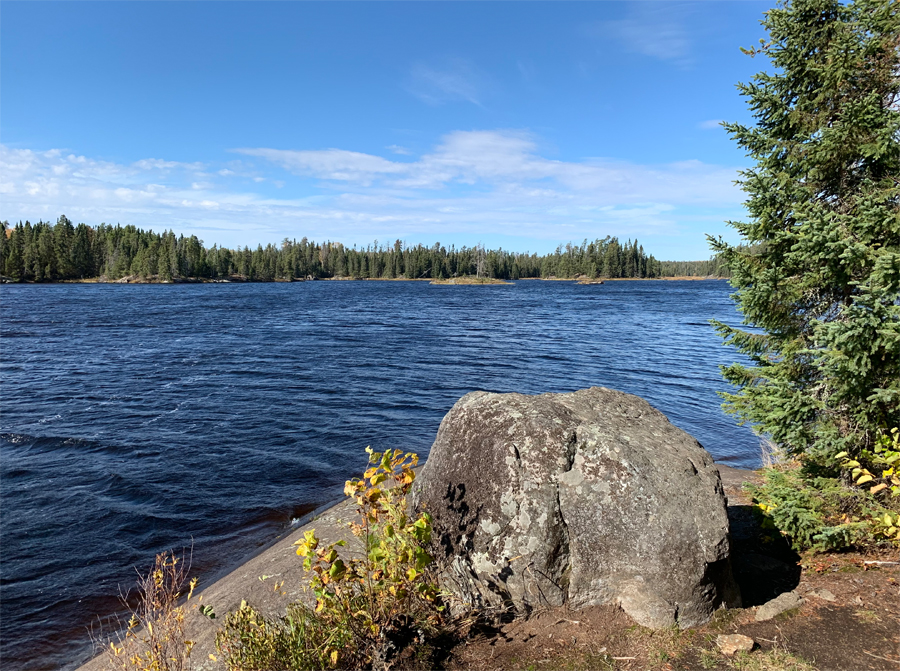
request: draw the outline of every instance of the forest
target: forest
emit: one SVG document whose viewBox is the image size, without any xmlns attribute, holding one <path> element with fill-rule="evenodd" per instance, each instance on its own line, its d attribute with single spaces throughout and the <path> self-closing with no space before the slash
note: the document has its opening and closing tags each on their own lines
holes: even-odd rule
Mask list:
<svg viewBox="0 0 900 671">
<path fill-rule="evenodd" d="M 317 243 L 304 237 L 300 241 L 284 239 L 281 244 L 231 249 L 214 245 L 207 247 L 195 236 L 186 237 L 170 231 L 159 233 L 130 226 L 74 224 L 62 215 L 55 224 L 41 221 L 34 224 L 0 222 L 0 271 L 8 282 L 47 282 L 101 278 L 112 281 L 127 278 L 168 282 L 183 279 L 223 279 L 253 281 L 283 281 L 308 278 L 439 279 L 472 275 L 489 278 L 512 280 L 523 278 L 651 278 L 681 276 L 728 277 L 727 268 L 716 259 L 691 262 L 660 261 L 647 254 L 637 240 L 622 242 L 611 236 L 578 245 L 560 245 L 553 253 L 542 255 L 472 247 L 406 245 L 398 240 L 389 246 L 376 242 L 363 248 L 348 247 L 338 242 Z"/>
</svg>

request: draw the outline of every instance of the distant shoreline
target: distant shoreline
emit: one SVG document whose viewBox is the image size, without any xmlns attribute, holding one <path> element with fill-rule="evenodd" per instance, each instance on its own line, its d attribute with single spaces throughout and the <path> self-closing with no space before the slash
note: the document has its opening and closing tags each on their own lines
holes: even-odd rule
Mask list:
<svg viewBox="0 0 900 671">
<path fill-rule="evenodd" d="M 520 281 L 577 282 L 588 279 L 584 277 L 546 278 L 538 277 L 520 278 L 516 280 L 508 280 L 500 278 L 447 278 L 443 279 L 425 278 L 364 278 L 340 276 L 336 277 L 306 279 L 302 278 L 265 280 L 255 280 L 239 277 L 217 279 L 203 278 L 180 278 L 167 281 L 161 281 L 155 278 L 140 278 L 129 276 L 119 279 L 109 279 L 104 277 L 43 281 L 18 281 L 4 277 L 0 278 L 1 284 L 38 285 L 75 284 L 165 284 L 169 285 L 186 284 L 247 284 L 296 283 L 313 281 L 382 282 L 423 282 L 434 285 L 478 286 L 483 285 L 508 285 Z M 611 278 L 596 278 L 604 282 L 637 281 L 685 281 L 728 280 L 728 278 L 704 276 L 674 276 L 646 278 L 631 277 Z"/>
</svg>

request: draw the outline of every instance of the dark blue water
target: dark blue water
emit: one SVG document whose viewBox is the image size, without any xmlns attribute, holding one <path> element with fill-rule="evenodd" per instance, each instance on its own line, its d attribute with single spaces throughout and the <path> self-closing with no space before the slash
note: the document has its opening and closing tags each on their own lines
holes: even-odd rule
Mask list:
<svg viewBox="0 0 900 671">
<path fill-rule="evenodd" d="M 116 611 L 119 587 L 133 584 L 135 566 L 145 569 L 158 551 L 194 545 L 194 572 L 206 579 L 243 558 L 313 507 L 340 496 L 343 481 L 364 467 L 366 446 L 405 448 L 426 455 L 442 417 L 460 396 L 475 389 L 537 393 L 601 385 L 641 395 L 702 442 L 716 459 L 737 466 L 756 467 L 759 453 L 757 438 L 722 413 L 716 391 L 726 389 L 716 366 L 736 359 L 707 324 L 708 318 L 739 322 L 725 282 L 612 282 L 596 287 L 563 282 L 521 281 L 512 286 L 465 287 L 396 282 L 316 282 L 285 284 L 4 286 L 0 292 L 2 360 L 0 583 L 3 668 L 49 669 L 78 663 L 89 651 L 86 627 L 100 614 Z"/>
</svg>

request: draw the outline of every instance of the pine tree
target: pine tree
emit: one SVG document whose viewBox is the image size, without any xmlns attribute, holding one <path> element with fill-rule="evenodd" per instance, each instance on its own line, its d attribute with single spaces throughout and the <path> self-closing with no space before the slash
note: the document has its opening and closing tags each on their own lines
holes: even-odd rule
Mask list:
<svg viewBox="0 0 900 671">
<path fill-rule="evenodd" d="M 744 53 L 768 55 L 775 73 L 758 73 L 750 84 L 738 85 L 753 112 L 756 125 L 725 124 L 725 128 L 756 164 L 742 173 L 741 184 L 747 195 L 748 222 L 730 222 L 747 244 L 738 248 L 710 239 L 730 267 L 739 307 L 752 331 L 714 324 L 727 342 L 751 358 L 753 366 L 732 365 L 723 370 L 726 379 L 739 387 L 739 392 L 726 396 L 726 407 L 790 452 L 821 463 L 841 450 L 855 451 L 871 445 L 878 430 L 900 425 L 900 110 L 898 106 L 900 62 L 900 4 L 895 0 L 857 0 L 846 5 L 834 0 L 794 0 L 766 13 L 763 23 L 770 36 L 769 43 Z"/>
</svg>

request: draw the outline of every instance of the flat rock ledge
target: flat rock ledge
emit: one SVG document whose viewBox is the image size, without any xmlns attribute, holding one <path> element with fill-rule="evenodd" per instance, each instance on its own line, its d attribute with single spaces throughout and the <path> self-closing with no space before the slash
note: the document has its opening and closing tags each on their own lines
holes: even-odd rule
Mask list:
<svg viewBox="0 0 900 671">
<path fill-rule="evenodd" d="M 445 417 L 412 494 L 414 505 L 433 514 L 435 551 L 443 583 L 466 607 L 495 608 L 520 614 L 545 606 L 584 606 L 617 603 L 641 625 L 657 628 L 705 624 L 718 607 L 741 605 L 731 569 L 726 501 L 717 467 L 699 443 L 638 396 L 596 387 L 571 393 L 534 396 L 473 392 L 460 399 Z"/>
</svg>

